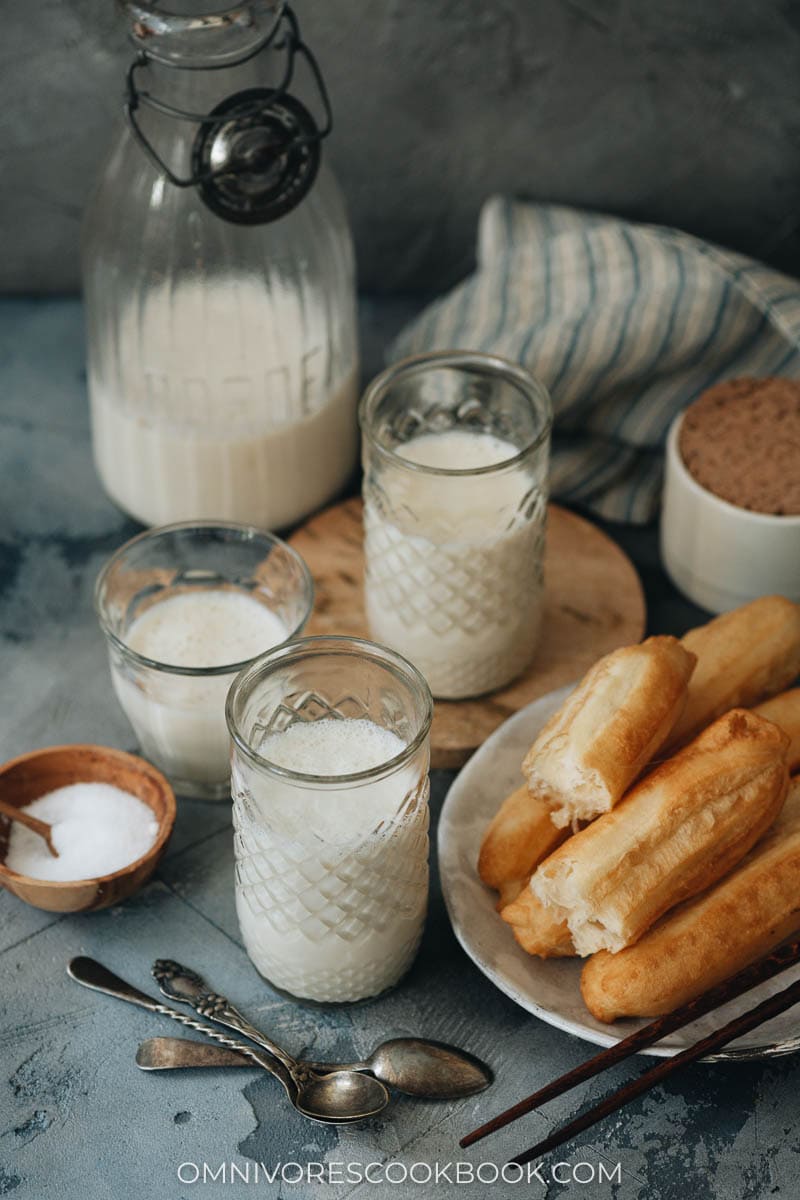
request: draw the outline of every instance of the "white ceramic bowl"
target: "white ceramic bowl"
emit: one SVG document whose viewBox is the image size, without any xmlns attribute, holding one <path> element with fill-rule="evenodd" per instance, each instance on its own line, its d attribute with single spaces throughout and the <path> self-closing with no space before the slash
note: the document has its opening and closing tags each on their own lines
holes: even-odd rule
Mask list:
<svg viewBox="0 0 800 1200">
<path fill-rule="evenodd" d="M 781 594 L 800 603 L 800 516 L 781 516 L 752 512 L 723 500 L 699 484 L 690 473 L 681 456 L 678 442 L 683 413 L 672 422 L 667 441 L 661 527 L 661 553 L 663 565 L 676 586 L 692 601 L 711 612 L 720 613 L 767 594 Z"/>
</svg>

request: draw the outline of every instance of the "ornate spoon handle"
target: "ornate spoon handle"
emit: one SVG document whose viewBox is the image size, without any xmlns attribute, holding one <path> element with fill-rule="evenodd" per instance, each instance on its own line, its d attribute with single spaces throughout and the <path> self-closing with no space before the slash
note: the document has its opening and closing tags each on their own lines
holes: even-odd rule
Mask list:
<svg viewBox="0 0 800 1200">
<path fill-rule="evenodd" d="M 283 1085 L 292 1103 L 298 1094 L 293 1074 L 287 1070 L 284 1063 L 271 1054 L 263 1054 L 207 1025 L 183 1014 L 157 1001 L 125 981 L 96 961 L 86 956 L 78 956 L 70 961 L 67 970 L 70 977 L 83 986 L 118 998 L 174 1020 L 201 1033 L 213 1041 L 245 1054 L 254 1062 L 275 1076 Z"/>
<path fill-rule="evenodd" d="M 308 1069 L 250 1023 L 227 998 L 211 990 L 208 985 L 198 973 L 172 960 L 159 959 L 153 964 L 152 973 L 164 995 L 172 999 L 188 1004 L 200 1015 L 208 1018 L 248 1038 L 274 1056 L 287 1070 L 298 1087 L 302 1087 L 304 1083 L 310 1076 Z"/>
</svg>

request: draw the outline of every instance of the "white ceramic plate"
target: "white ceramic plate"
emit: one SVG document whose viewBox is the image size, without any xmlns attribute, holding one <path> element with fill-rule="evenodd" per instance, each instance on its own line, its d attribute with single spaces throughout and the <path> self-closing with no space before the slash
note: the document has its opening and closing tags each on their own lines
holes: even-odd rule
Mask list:
<svg viewBox="0 0 800 1200">
<path fill-rule="evenodd" d="M 438 832 L 439 865 L 445 900 L 454 932 L 467 954 L 493 983 L 520 1006 L 551 1025 L 603 1047 L 609 1046 L 647 1022 L 627 1020 L 609 1026 L 595 1020 L 584 1007 L 579 989 L 580 959 L 541 960 L 525 954 L 495 910 L 496 894 L 485 887 L 477 876 L 476 865 L 482 834 L 502 799 L 521 783 L 520 764 L 533 738 L 571 690 L 568 686 L 541 697 L 506 721 L 471 758 L 451 787 L 442 810 Z M 675 1054 L 800 977 L 800 967 L 795 967 L 672 1035 L 642 1053 L 659 1056 Z M 800 1005 L 745 1035 L 715 1057 L 742 1058 L 776 1056 L 800 1049 Z"/>
</svg>

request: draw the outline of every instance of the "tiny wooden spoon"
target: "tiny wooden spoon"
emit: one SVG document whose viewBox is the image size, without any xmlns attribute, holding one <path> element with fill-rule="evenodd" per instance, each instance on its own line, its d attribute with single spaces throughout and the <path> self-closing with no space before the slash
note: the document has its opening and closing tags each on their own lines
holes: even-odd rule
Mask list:
<svg viewBox="0 0 800 1200">
<path fill-rule="evenodd" d="M 43 838 L 51 855 L 55 857 L 60 857 L 52 841 L 52 826 L 22 811 L 15 806 L 4 801 L 0 800 L 0 813 L 13 821 L 17 821 Z"/>
</svg>

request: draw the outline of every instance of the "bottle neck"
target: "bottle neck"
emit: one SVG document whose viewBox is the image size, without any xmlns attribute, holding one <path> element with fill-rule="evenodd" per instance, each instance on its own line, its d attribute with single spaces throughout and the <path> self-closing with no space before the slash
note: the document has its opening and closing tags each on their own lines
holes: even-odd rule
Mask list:
<svg viewBox="0 0 800 1200">
<path fill-rule="evenodd" d="M 130 15 L 142 14 L 131 26 L 131 37 L 141 52 L 129 76 L 128 114 L 133 134 L 157 171 L 178 187 L 198 186 L 208 207 L 225 218 L 245 225 L 275 219 L 294 208 L 312 186 L 320 162 L 320 144 L 332 127 L 331 109 L 322 75 L 311 50 L 302 40 L 298 22 L 286 0 L 242 0 L 244 7 L 206 17 L 183 17 L 137 8 L 137 0 L 127 0 Z M 312 82 L 323 114 L 321 124 L 295 93 L 295 67 L 299 61 Z M 253 41 L 252 16 L 271 14 L 273 24 Z M 239 36 L 242 32 L 251 40 L 244 50 Z M 237 19 L 246 15 L 248 19 L 237 30 Z"/>
<path fill-rule="evenodd" d="M 248 88 L 270 86 L 269 51 L 242 63 L 218 69 L 190 69 L 178 68 L 150 59 L 137 71 L 137 84 L 141 90 L 146 90 L 158 99 L 174 107 L 188 111 L 206 114 L 224 99 L 234 93 Z"/>
<path fill-rule="evenodd" d="M 220 0 L 170 0 L 165 9 L 160 0 L 117 0 L 127 19 L 130 39 L 136 47 L 164 62 L 192 68 L 218 67 L 243 61 L 261 47 L 273 42 L 286 22 L 296 28 L 296 21 L 287 0 L 240 0 L 232 5 L 229 0 L 220 8 Z"/>
<path fill-rule="evenodd" d="M 233 94 L 252 88 L 269 86 L 268 52 L 240 64 L 219 69 L 181 69 L 150 59 L 135 71 L 135 81 L 138 91 L 148 93 L 154 100 L 188 114 L 209 115 L 218 104 Z M 180 177 L 188 175 L 191 169 L 192 148 L 200 127 L 197 122 L 162 112 L 141 99 L 136 112 L 136 117 L 141 130 L 173 172 Z"/>
</svg>

